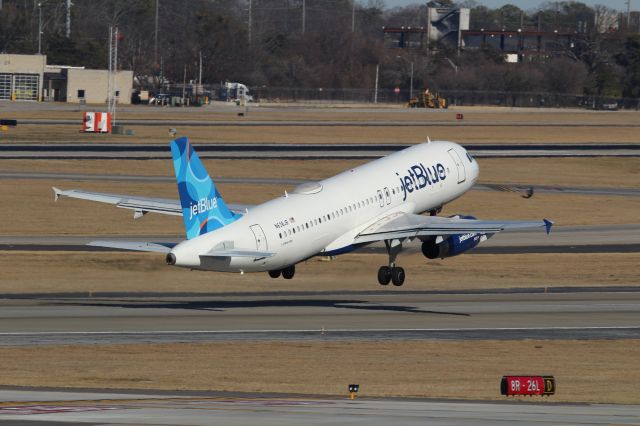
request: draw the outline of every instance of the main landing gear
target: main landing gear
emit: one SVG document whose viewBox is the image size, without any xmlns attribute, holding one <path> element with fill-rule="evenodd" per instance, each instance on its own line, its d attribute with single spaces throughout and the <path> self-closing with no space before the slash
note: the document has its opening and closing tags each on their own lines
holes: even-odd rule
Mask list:
<svg viewBox="0 0 640 426">
<path fill-rule="evenodd" d="M 395 266 L 395 261 L 398 254 L 402 248 L 402 244 L 400 240 L 395 239 L 393 240 L 385 240 L 385 244 L 389 257 L 389 266 L 381 266 L 378 271 L 378 282 L 382 285 L 387 285 L 391 282 L 396 286 L 402 286 L 405 279 L 405 272 L 403 268 Z"/>
<path fill-rule="evenodd" d="M 291 279 L 294 277 L 295 273 L 295 265 L 291 265 L 281 270 L 274 270 L 268 271 L 269 276 L 272 278 L 278 278 L 281 274 L 284 279 Z"/>
</svg>

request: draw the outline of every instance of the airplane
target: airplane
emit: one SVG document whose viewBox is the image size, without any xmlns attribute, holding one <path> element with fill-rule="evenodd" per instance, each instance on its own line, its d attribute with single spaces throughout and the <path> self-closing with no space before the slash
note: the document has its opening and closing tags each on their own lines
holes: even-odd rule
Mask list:
<svg viewBox="0 0 640 426">
<path fill-rule="evenodd" d="M 468 251 L 498 232 L 543 227 L 548 234 L 553 223 L 546 219 L 539 221 L 488 221 L 465 215 L 437 216 L 444 205 L 456 199 L 473 187 L 479 176 L 479 164 L 461 145 L 446 141 L 431 141 L 415 145 L 318 182 L 306 182 L 277 198 L 255 206 L 227 204 L 206 171 L 193 146 L 185 136 L 170 143 L 180 201 L 173 200 L 53 188 L 55 201 L 62 196 L 113 204 L 120 208 L 133 209 L 136 220 L 149 212 L 182 216 L 187 239 L 177 244 L 163 243 L 111 241 L 93 241 L 88 245 L 121 249 L 164 253 L 168 265 L 200 270 L 224 272 L 267 272 L 271 278 L 293 279 L 296 264 L 316 256 L 336 256 L 375 242 L 384 242 L 389 261 L 378 269 L 378 284 L 401 286 L 405 280 L 405 270 L 395 263 L 403 245 L 414 240 L 420 240 L 423 255 L 430 259 L 452 257 Z"/>
</svg>

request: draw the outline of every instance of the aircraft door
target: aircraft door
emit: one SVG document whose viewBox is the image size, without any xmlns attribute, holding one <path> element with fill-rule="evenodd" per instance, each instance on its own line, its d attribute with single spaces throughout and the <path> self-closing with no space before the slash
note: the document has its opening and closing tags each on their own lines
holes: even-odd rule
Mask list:
<svg viewBox="0 0 640 426">
<path fill-rule="evenodd" d="M 383 195 L 381 190 L 377 190 L 378 198 L 380 206 L 380 207 L 384 207 L 384 200 Z"/>
<path fill-rule="evenodd" d="M 458 183 L 463 183 L 466 179 L 466 173 L 464 165 L 462 161 L 461 160 L 459 155 L 455 149 L 449 149 L 448 152 L 450 156 L 454 161 L 457 167 Z"/>
<path fill-rule="evenodd" d="M 259 251 L 267 251 L 268 247 L 266 237 L 260 225 L 257 224 L 250 226 L 250 228 L 254 235 L 256 242 L 256 249 Z"/>
<path fill-rule="evenodd" d="M 390 192 L 388 188 L 389 187 L 385 187 L 384 190 L 386 198 L 386 203 L 387 205 L 391 204 L 391 197 Z"/>
</svg>

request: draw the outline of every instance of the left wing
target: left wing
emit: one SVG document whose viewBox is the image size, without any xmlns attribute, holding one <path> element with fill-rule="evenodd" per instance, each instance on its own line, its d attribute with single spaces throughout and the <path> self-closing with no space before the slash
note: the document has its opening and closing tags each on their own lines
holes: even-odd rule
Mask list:
<svg viewBox="0 0 640 426">
<path fill-rule="evenodd" d="M 129 195 L 124 195 L 76 190 L 62 190 L 53 186 L 54 198 L 55 202 L 62 196 L 111 204 L 115 205 L 120 208 L 124 208 L 134 210 L 134 218 L 139 218 L 149 212 L 164 214 L 169 215 L 182 216 L 182 208 L 179 200 L 146 197 Z M 232 204 L 227 206 L 235 213 L 244 213 L 251 205 Z"/>
<path fill-rule="evenodd" d="M 386 240 L 434 235 L 438 236 L 468 233 L 496 233 L 502 231 L 544 227 L 548 234 L 553 223 L 545 219 L 537 222 L 531 221 L 492 221 L 419 215 L 413 214 L 400 213 L 388 216 L 373 224 L 358 234 L 354 241 L 355 244 Z"/>
</svg>

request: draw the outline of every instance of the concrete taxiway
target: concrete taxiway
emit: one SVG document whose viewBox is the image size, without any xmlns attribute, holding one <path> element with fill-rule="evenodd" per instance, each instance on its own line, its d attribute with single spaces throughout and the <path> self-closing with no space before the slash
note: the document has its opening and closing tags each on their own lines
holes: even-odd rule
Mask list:
<svg viewBox="0 0 640 426">
<path fill-rule="evenodd" d="M 597 252 L 640 252 L 640 224 L 625 224 L 623 225 L 572 226 L 554 226 L 551 233 L 547 235 L 539 230 L 519 231 L 498 234 L 471 251 L 467 255 L 483 254 L 548 253 Z M 181 235 L 89 235 L 85 236 L 53 235 L 6 235 L 0 237 L 0 250 L 46 250 L 93 251 L 106 249 L 87 246 L 89 242 L 97 240 L 116 240 L 178 243 L 185 238 Z M 384 252 L 384 246 L 380 243 L 359 249 L 355 252 Z M 416 253 L 420 251 L 419 243 L 410 244 L 403 249 L 403 253 Z"/>
<path fill-rule="evenodd" d="M 446 426 L 475 426 L 505 424 L 532 425 L 576 425 L 580 424 L 601 425 L 636 425 L 640 423 L 640 406 L 630 405 L 576 404 L 555 404 L 544 400 L 534 403 L 515 400 L 491 402 L 444 400 L 369 399 L 360 397 L 356 399 L 276 395 L 270 396 L 232 394 L 190 393 L 152 393 L 53 391 L 0 389 L 0 407 L 0 420 L 20 426 L 35 425 L 58 425 L 80 423 L 88 425 L 209 425 L 213 424 L 236 425 L 252 424 L 285 426 L 290 425 L 319 425 L 334 424 L 399 425 L 434 424 Z"/>
<path fill-rule="evenodd" d="M 399 293 L 388 291 L 361 293 L 223 295 L 192 297 L 163 296 L 143 297 L 127 293 L 103 297 L 38 297 L 2 300 L 0 312 L 0 345 L 152 343 L 225 341 L 230 340 L 339 340 L 506 339 L 564 339 L 568 338 L 595 339 L 640 338 L 640 290 L 634 286 L 609 290 L 568 289 L 542 294 L 539 289 L 465 294 L 421 292 Z"/>
<path fill-rule="evenodd" d="M 239 159 L 375 159 L 395 152 L 410 146 L 402 143 L 383 144 L 309 144 L 263 143 L 258 142 L 250 144 L 233 143 L 199 144 L 197 148 L 198 154 L 201 158 Z M 166 144 L 79 143 L 75 144 L 59 143 L 21 143 L 0 146 L 0 159 L 171 159 L 171 154 Z M 472 155 L 481 158 L 543 157 L 635 157 L 640 156 L 640 143 L 597 143 L 579 144 L 561 143 L 539 144 L 504 143 L 499 145 L 485 144 L 470 144 L 464 145 Z"/>
</svg>

